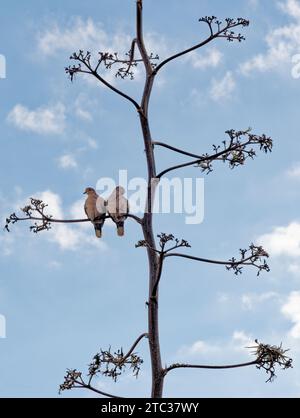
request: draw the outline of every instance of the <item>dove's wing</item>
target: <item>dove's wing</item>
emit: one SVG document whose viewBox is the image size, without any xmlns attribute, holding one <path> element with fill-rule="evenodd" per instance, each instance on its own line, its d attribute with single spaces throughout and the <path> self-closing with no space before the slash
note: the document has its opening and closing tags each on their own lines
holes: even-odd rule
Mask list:
<svg viewBox="0 0 300 418">
<path fill-rule="evenodd" d="M 96 216 L 101 216 L 106 215 L 107 209 L 106 205 L 106 201 L 100 196 L 98 196 L 96 202 Z"/>
<path fill-rule="evenodd" d="M 101 239 L 102 233 L 102 228 L 105 221 L 106 212 L 106 208 L 104 199 L 96 194 L 95 195 L 89 196 L 86 200 L 84 207 L 86 213 L 88 218 L 93 222 L 95 230 L 96 236 Z"/>
</svg>

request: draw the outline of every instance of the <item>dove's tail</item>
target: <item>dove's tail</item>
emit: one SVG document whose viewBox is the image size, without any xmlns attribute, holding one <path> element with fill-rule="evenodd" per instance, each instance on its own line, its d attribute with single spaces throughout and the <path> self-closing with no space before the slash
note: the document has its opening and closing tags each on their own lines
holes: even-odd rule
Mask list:
<svg viewBox="0 0 300 418">
<path fill-rule="evenodd" d="M 101 238 L 102 236 L 102 227 L 103 225 L 99 223 L 96 223 L 94 224 L 95 234 L 97 238 Z"/>
<path fill-rule="evenodd" d="M 122 235 L 123 237 L 125 233 L 124 228 L 124 221 L 120 222 L 118 222 L 117 225 L 117 232 L 118 236 L 122 237 Z"/>
</svg>

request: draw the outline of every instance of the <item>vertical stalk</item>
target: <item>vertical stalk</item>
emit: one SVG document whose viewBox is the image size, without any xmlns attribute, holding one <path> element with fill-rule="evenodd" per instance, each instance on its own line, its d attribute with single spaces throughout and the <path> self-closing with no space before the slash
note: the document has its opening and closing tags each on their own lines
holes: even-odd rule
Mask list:
<svg viewBox="0 0 300 418">
<path fill-rule="evenodd" d="M 148 175 L 147 203 L 142 225 L 144 237 L 150 248 L 156 249 L 156 245 L 153 232 L 153 216 L 152 211 L 155 194 L 155 188 L 153 188 L 153 182 L 156 178 L 156 170 L 151 133 L 148 116 L 148 108 L 154 80 L 153 70 L 145 46 L 143 38 L 143 7 L 142 0 L 137 0 L 137 44 L 145 66 L 146 74 L 146 80 L 140 110 L 140 121 L 144 140 L 146 157 L 147 161 Z M 148 254 L 149 272 L 149 289 L 148 312 L 148 326 L 149 344 L 152 372 L 152 387 L 151 396 L 154 398 L 161 398 L 163 393 L 163 384 L 164 378 L 161 358 L 159 336 L 159 322 L 158 315 L 159 311 L 158 298 L 158 288 L 154 298 L 152 293 L 159 273 L 159 259 L 157 253 L 148 247 L 147 254 Z"/>
</svg>

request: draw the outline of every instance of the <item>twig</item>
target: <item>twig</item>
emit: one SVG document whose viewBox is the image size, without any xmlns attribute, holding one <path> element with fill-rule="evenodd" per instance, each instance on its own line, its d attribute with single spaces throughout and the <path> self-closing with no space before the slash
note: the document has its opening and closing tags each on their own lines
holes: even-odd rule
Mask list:
<svg viewBox="0 0 300 418">
<path fill-rule="evenodd" d="M 160 146 L 171 150 L 178 153 L 195 158 L 196 158 L 199 160 L 201 160 L 202 156 L 188 152 L 172 146 L 168 144 L 161 142 L 154 141 L 152 142 L 154 146 Z"/>
</svg>

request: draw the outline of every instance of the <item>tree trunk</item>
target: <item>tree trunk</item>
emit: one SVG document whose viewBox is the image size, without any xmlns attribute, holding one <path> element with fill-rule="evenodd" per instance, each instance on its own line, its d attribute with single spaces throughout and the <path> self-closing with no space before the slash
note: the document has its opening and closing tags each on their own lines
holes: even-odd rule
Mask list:
<svg viewBox="0 0 300 418">
<path fill-rule="evenodd" d="M 148 324 L 149 344 L 152 372 L 152 387 L 151 396 L 154 398 L 161 398 L 163 393 L 163 377 L 159 338 L 159 326 L 158 313 L 159 309 L 158 302 L 158 291 L 154 299 L 152 293 L 158 276 L 159 268 L 158 256 L 154 251 L 149 248 L 147 250 L 149 266 L 149 288 L 148 311 Z M 144 141 L 147 161 L 148 173 L 148 180 L 147 201 L 145 213 L 142 226 L 145 240 L 151 248 L 156 248 L 156 244 L 154 238 L 152 221 L 153 217 L 152 210 L 155 193 L 155 183 L 152 182 L 156 177 L 156 173 L 155 162 L 153 152 L 152 142 L 147 113 L 147 105 L 143 107 L 140 118 Z M 149 86 L 146 82 L 146 91 Z M 148 90 L 149 96 L 151 90 Z"/>
</svg>

